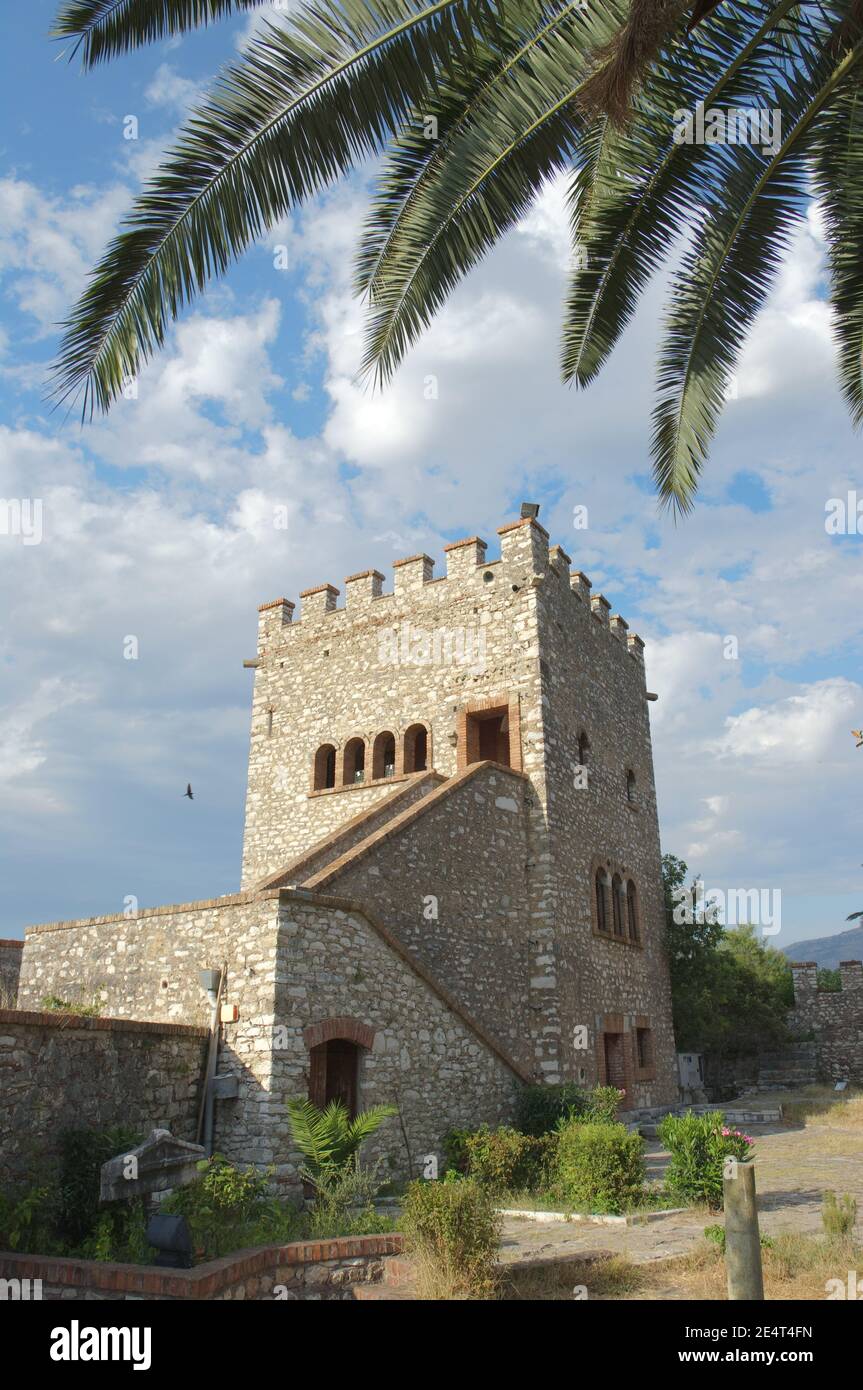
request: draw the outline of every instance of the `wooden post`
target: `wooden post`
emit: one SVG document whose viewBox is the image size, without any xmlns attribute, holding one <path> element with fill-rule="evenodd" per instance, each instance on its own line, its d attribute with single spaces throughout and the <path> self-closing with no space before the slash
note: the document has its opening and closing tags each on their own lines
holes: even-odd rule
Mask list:
<svg viewBox="0 0 863 1390">
<path fill-rule="evenodd" d="M 728 1300 L 764 1301 L 764 1294 L 754 1166 L 751 1162 L 735 1162 L 732 1176 L 723 1176 Z"/>
</svg>

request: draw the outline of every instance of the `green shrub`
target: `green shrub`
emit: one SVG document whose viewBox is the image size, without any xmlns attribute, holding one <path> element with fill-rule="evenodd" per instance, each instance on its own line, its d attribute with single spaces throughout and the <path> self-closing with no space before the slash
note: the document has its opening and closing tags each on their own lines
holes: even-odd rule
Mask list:
<svg viewBox="0 0 863 1390">
<path fill-rule="evenodd" d="M 249 1167 L 243 1170 L 231 1164 L 221 1155 L 217 1154 L 197 1165 L 201 1174 L 201 1180 L 173 1192 L 161 1206 L 163 1212 L 186 1216 L 196 1250 L 202 1250 L 206 1259 L 218 1258 L 237 1249 L 270 1241 L 299 1238 L 302 1228 L 300 1214 L 296 1209 L 269 1195 L 267 1175 Z"/>
<path fill-rule="evenodd" d="M 585 1093 L 585 1108 L 581 1117 L 587 1121 L 600 1124 L 611 1124 L 615 1122 L 618 1109 L 626 1092 L 613 1086 L 597 1086 Z"/>
<path fill-rule="evenodd" d="M 751 1155 L 752 1138 L 725 1126 L 723 1113 L 719 1111 L 698 1115 L 689 1111 L 685 1116 L 666 1115 L 659 1126 L 660 1139 L 672 1155 L 666 1174 L 666 1185 L 669 1190 L 689 1202 L 702 1202 L 714 1209 L 722 1208 L 723 1201 L 723 1173 L 726 1160 L 746 1161 Z"/>
<path fill-rule="evenodd" d="M 519 1093 L 516 1104 L 515 1128 L 524 1134 L 538 1137 L 553 1131 L 561 1120 L 566 1120 L 577 1114 L 583 1114 L 587 1107 L 587 1093 L 573 1082 L 555 1086 L 533 1085 L 525 1086 Z"/>
<path fill-rule="evenodd" d="M 472 1131 L 462 1128 L 453 1128 L 446 1132 L 442 1141 L 445 1158 L 445 1173 L 454 1172 L 463 1174 L 467 1173 L 468 1159 L 466 1142 Z"/>
<path fill-rule="evenodd" d="M 823 1194 L 822 1207 L 822 1220 L 825 1232 L 829 1237 L 848 1237 L 853 1232 L 857 1215 L 857 1202 L 853 1196 L 846 1194 L 837 1199 L 836 1192 L 827 1189 Z"/>
<path fill-rule="evenodd" d="M 59 1173 L 56 1224 L 57 1237 L 67 1246 L 76 1251 L 91 1238 L 106 1210 L 100 1203 L 101 1166 L 110 1159 L 135 1148 L 141 1141 L 140 1133 L 125 1127 L 112 1127 L 103 1130 L 66 1128 L 60 1133 L 58 1142 L 59 1156 Z"/>
<path fill-rule="evenodd" d="M 416 1262 L 418 1290 L 421 1297 L 436 1299 L 493 1298 L 497 1291 L 496 1263 L 501 1231 L 501 1219 L 496 1213 L 492 1194 L 472 1178 L 447 1182 L 419 1180 L 409 1184 L 405 1196 L 401 1224 L 409 1251 Z"/>
<path fill-rule="evenodd" d="M 62 1248 L 52 1233 L 56 1220 L 56 1190 L 47 1185 L 31 1187 L 22 1193 L 13 1191 L 0 1193 L 0 1249 L 33 1254 L 59 1254 Z"/>
<path fill-rule="evenodd" d="M 547 1174 L 549 1152 L 556 1146 L 555 1135 L 535 1137 L 504 1126 L 493 1130 L 484 1125 L 479 1130 L 467 1134 L 464 1140 L 467 1175 L 493 1191 L 532 1189 L 541 1186 Z"/>
<path fill-rule="evenodd" d="M 619 1214 L 634 1205 L 642 1193 L 644 1178 L 643 1139 L 637 1134 L 629 1133 L 624 1125 L 586 1122 L 575 1119 L 561 1127 L 558 1140 L 558 1187 L 563 1197 L 577 1209 L 598 1213 Z"/>
</svg>

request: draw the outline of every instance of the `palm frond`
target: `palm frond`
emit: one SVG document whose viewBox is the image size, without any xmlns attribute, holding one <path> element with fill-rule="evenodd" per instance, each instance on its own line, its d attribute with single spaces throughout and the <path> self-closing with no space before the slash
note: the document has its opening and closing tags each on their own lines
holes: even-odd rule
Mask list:
<svg viewBox="0 0 863 1390">
<path fill-rule="evenodd" d="M 683 513 L 689 509 L 740 348 L 755 316 L 763 304 L 793 230 L 804 213 L 809 195 L 809 163 L 813 126 L 851 70 L 858 70 L 863 56 L 863 42 L 859 42 L 835 65 L 828 44 L 806 77 L 790 76 L 771 95 L 787 132 L 773 157 L 763 159 L 752 145 L 712 146 L 717 169 L 692 244 L 673 280 L 665 339 L 660 351 L 653 439 L 654 474 L 662 501 Z"/>
<path fill-rule="evenodd" d="M 838 365 L 840 384 L 855 425 L 863 424 L 863 259 L 860 254 L 863 243 L 863 95 L 856 74 L 841 87 L 819 126 L 813 157 L 813 181 L 823 217 L 829 250 L 830 300 L 833 311 L 833 330 L 838 349 Z"/>
<path fill-rule="evenodd" d="M 263 0 L 67 0 L 60 8 L 50 32 L 52 37 L 75 40 L 69 57 L 81 52 L 83 67 L 90 68 L 103 61 L 145 45 L 219 20 L 233 13 L 261 7 Z"/>
<path fill-rule="evenodd" d="M 538 43 L 529 44 L 523 30 L 510 25 L 505 35 L 503 62 L 489 54 L 480 75 L 484 90 L 478 97 L 472 68 L 454 74 L 438 86 L 434 111 L 448 139 L 433 155 L 422 150 L 418 134 L 399 141 L 394 163 L 386 167 L 373 225 L 367 233 L 360 273 L 366 278 L 374 270 L 363 373 L 384 382 L 463 276 L 525 212 L 547 178 L 567 165 L 579 143 L 582 121 L 576 99 L 580 83 L 586 76 L 588 55 L 598 38 L 613 27 L 617 9 L 613 4 L 563 15 L 557 25 L 544 24 Z"/>
<path fill-rule="evenodd" d="M 725 7 L 701 32 L 698 48 L 676 42 L 663 57 L 661 71 L 648 79 L 640 117 L 621 133 L 604 120 L 587 136 L 583 161 L 573 182 L 570 197 L 572 239 L 580 254 L 574 257 L 564 316 L 561 362 L 563 378 L 586 386 L 606 362 L 632 315 L 645 286 L 664 260 L 701 197 L 705 148 L 674 142 L 675 116 L 701 103 L 708 109 L 720 100 L 730 107 L 768 84 L 771 67 L 780 67 L 782 30 L 800 0 L 781 0 L 760 20 L 736 6 Z"/>
<path fill-rule="evenodd" d="M 164 338 L 167 328 L 185 304 L 273 223 L 381 147 L 418 104 L 440 66 L 472 49 L 478 22 L 497 23 L 488 9 L 470 0 L 319 0 L 295 13 L 280 27 L 269 26 L 250 45 L 240 61 L 223 72 L 212 95 L 193 113 L 174 148 L 136 202 L 119 235 L 112 241 L 66 324 L 54 381 L 54 394 L 61 400 L 83 391 L 83 412 L 106 408 Z"/>
</svg>

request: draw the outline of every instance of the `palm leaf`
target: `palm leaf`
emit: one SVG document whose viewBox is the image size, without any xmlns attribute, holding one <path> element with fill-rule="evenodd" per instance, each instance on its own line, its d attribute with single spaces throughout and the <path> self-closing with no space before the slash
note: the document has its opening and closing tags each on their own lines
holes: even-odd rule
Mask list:
<svg viewBox="0 0 863 1390">
<path fill-rule="evenodd" d="M 138 199 L 123 229 L 108 248 L 67 323 L 56 370 L 54 392 L 61 400 L 83 391 L 83 411 L 106 408 L 164 338 L 168 325 L 186 303 L 270 226 L 303 201 L 379 149 L 419 103 L 439 67 L 458 53 L 470 52 L 480 20 L 493 29 L 496 22 L 486 7 L 469 0 L 320 0 L 296 13 L 282 28 L 270 26 L 250 44 L 242 59 L 223 72 L 211 97 L 191 116 L 175 147 Z"/>
<path fill-rule="evenodd" d="M 658 375 L 659 400 L 654 413 L 653 455 L 655 476 L 661 499 L 683 513 L 689 508 L 724 399 L 724 391 L 746 333 L 766 297 L 792 231 L 802 215 L 809 197 L 809 164 L 813 126 L 851 70 L 859 70 L 863 49 L 861 40 L 836 64 L 828 43 L 807 77 L 790 76 L 774 89 L 773 98 L 787 133 L 775 155 L 763 160 L 752 146 L 712 146 L 721 174 L 708 196 L 694 241 L 674 279 L 665 340 L 660 352 Z"/>
<path fill-rule="evenodd" d="M 358 251 L 355 282 L 358 293 L 374 293 L 387 276 L 389 264 L 398 260 L 401 244 L 408 233 L 410 213 L 441 172 L 456 143 L 482 114 L 484 104 L 494 97 L 497 88 L 517 71 L 547 36 L 583 11 L 583 0 L 572 0 L 558 8 L 530 6 L 532 13 L 525 13 L 526 7 L 507 6 L 497 49 L 477 48 L 474 52 L 471 71 L 461 86 L 439 87 L 422 122 L 414 122 L 392 142 Z M 435 139 L 427 139 L 423 122 L 433 116 L 439 133 Z M 528 29 L 528 38 L 522 42 L 520 28 Z"/>
<path fill-rule="evenodd" d="M 83 67 L 90 68 L 100 62 L 144 45 L 205 25 L 234 13 L 260 7 L 264 0 L 68 0 L 61 7 L 51 31 L 51 37 L 76 39 L 70 57 L 81 51 Z"/>
<path fill-rule="evenodd" d="M 838 346 L 840 383 L 855 425 L 863 424 L 863 259 L 860 254 L 863 243 L 863 99 L 856 75 L 842 85 L 819 127 L 813 160 L 814 187 L 821 209 L 828 241 L 834 335 Z"/>
<path fill-rule="evenodd" d="M 492 81 L 493 59 L 481 73 L 486 89 L 478 102 L 472 70 L 465 69 L 437 87 L 441 129 L 459 125 L 434 158 L 419 151 L 417 138 L 399 143 L 394 169 L 385 170 L 383 191 L 376 206 L 380 225 L 368 231 L 360 268 L 365 279 L 375 265 L 379 245 L 387 244 L 386 257 L 377 267 L 370 290 L 371 308 L 363 372 L 385 381 L 459 281 L 525 212 L 547 178 L 569 163 L 577 147 L 584 122 L 576 101 L 595 44 L 616 23 L 614 4 L 562 17 L 557 27 L 546 24 L 539 43 L 527 46 L 524 35 L 510 25 L 505 38 L 505 61 Z M 522 47 L 529 50 L 529 61 L 512 63 Z M 397 208 L 395 226 L 386 207 Z M 416 187 L 411 187 L 412 162 L 416 170 Z M 470 106 L 469 120 L 461 114 Z"/>
<path fill-rule="evenodd" d="M 574 259 L 562 334 L 562 377 L 585 386 L 597 375 L 624 330 L 648 281 L 665 260 L 674 240 L 691 215 L 694 199 L 700 195 L 704 147 L 675 143 L 671 134 L 677 109 L 693 109 L 700 100 L 707 109 L 722 100 L 730 106 L 767 82 L 769 70 L 780 56 L 773 38 L 799 0 L 781 0 L 753 30 L 748 11 L 743 17 L 734 6 L 704 25 L 698 50 L 676 43 L 664 57 L 662 74 L 649 80 L 640 119 L 620 133 L 605 120 L 588 136 L 584 160 L 573 183 L 570 198 L 572 238 L 582 255 Z"/>
</svg>

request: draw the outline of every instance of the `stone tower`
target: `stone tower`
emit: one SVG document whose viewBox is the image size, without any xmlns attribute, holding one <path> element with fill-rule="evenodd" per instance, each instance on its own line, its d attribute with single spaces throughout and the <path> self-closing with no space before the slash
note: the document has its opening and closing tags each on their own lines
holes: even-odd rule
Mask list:
<svg viewBox="0 0 863 1390">
<path fill-rule="evenodd" d="M 433 560 L 423 554 L 395 562 L 393 592 L 383 593 L 384 576 L 372 569 L 346 578 L 344 607 L 330 582 L 302 592 L 301 618 L 283 597 L 260 608 L 243 857 L 243 889 L 284 885 L 372 900 L 389 929 L 494 1036 L 503 1038 L 530 1076 L 548 1081 L 612 1082 L 626 1088 L 630 1107 L 674 1103 L 677 1094 L 660 870 L 660 853 L 642 642 L 610 608 L 534 518 L 499 527 L 500 559 L 486 560 L 486 542 L 475 536 L 446 546 L 446 577 L 433 578 Z M 471 772 L 481 764 L 511 771 L 495 775 L 494 821 L 483 839 L 479 789 L 476 826 L 456 816 L 454 794 L 469 797 Z M 386 858 L 387 847 L 423 796 L 435 808 L 418 849 Z M 358 863 L 356 845 L 375 848 Z"/>
</svg>

